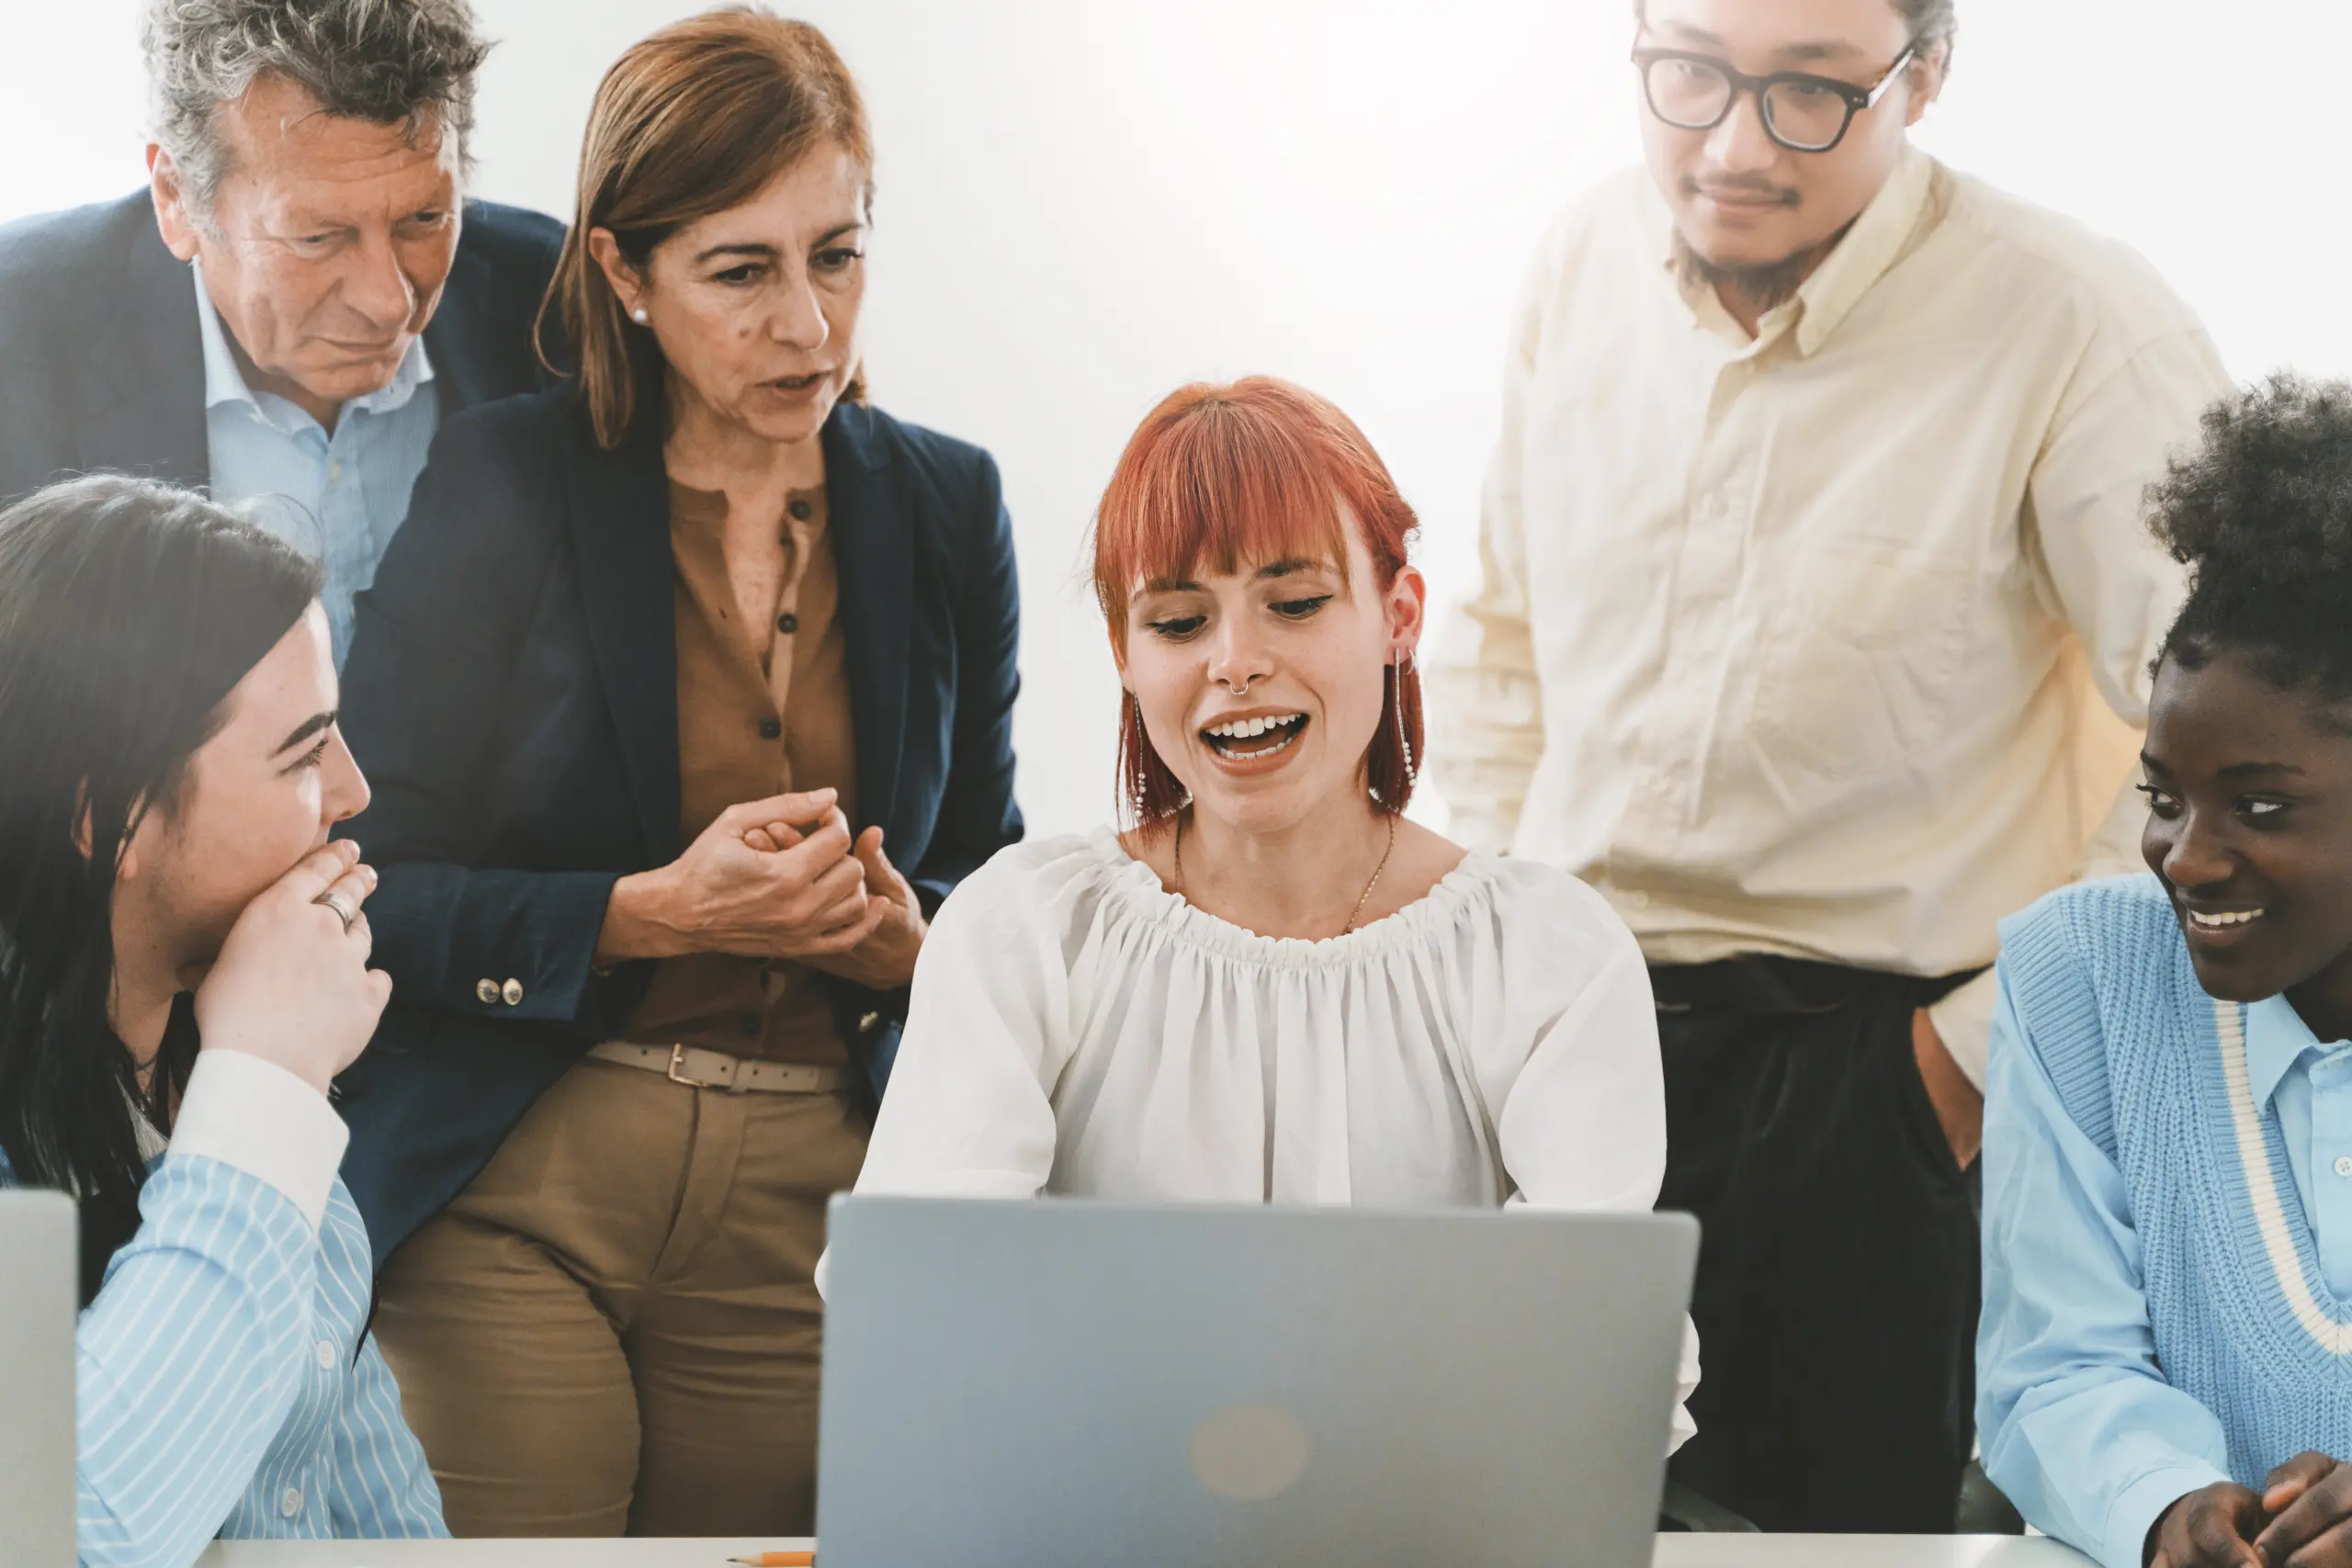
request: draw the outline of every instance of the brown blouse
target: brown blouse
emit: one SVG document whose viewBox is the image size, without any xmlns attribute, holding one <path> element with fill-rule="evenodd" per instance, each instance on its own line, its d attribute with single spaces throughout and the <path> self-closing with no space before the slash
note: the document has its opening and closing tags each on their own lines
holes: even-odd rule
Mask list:
<svg viewBox="0 0 2352 1568">
<path fill-rule="evenodd" d="M 723 552 L 727 498 L 672 483 L 671 491 L 683 842 L 691 841 L 729 807 L 786 792 L 834 787 L 844 815 L 855 818 L 854 736 L 844 639 L 838 615 L 838 581 L 822 489 L 791 492 L 781 529 L 785 556 L 782 585 L 773 612 L 757 626 L 746 626 Z M 697 954 L 662 960 L 624 1038 L 647 1043 L 684 1043 L 747 1057 L 831 1066 L 847 1065 L 850 1052 L 820 974 L 793 961 Z"/>
</svg>

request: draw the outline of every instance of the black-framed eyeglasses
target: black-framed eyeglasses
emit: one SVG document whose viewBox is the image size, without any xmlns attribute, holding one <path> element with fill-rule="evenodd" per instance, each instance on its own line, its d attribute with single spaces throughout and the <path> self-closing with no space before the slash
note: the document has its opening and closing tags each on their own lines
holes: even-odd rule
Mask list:
<svg viewBox="0 0 2352 1568">
<path fill-rule="evenodd" d="M 1752 93 L 1758 97 L 1763 127 L 1772 141 L 1790 151 L 1815 153 L 1830 152 L 1841 141 L 1856 115 L 1879 104 L 1918 51 L 1916 39 L 1872 85 L 1865 88 L 1838 79 L 1793 71 L 1752 77 L 1714 56 L 1672 49 L 1637 48 L 1631 57 L 1640 71 L 1649 108 L 1662 122 L 1686 130 L 1711 130 L 1724 122 L 1742 94 Z"/>
</svg>

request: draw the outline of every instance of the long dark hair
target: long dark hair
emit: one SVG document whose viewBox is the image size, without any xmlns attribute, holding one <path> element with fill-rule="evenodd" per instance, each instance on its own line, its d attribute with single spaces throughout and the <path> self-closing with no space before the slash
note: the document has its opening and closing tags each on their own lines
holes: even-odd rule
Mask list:
<svg viewBox="0 0 2352 1568">
<path fill-rule="evenodd" d="M 181 1041 L 141 1096 L 134 1062 L 111 1031 L 113 893 L 120 852 L 148 810 L 171 811 L 189 759 L 221 726 L 228 694 L 299 620 L 321 589 L 322 570 L 306 558 L 196 493 L 149 481 L 101 475 L 51 486 L 0 512 L 0 1147 L 17 1182 L 74 1193 L 83 1207 L 85 1301 L 111 1254 L 136 1231 L 138 1193 L 146 1175 L 135 1118 L 144 1107 L 158 1123 L 193 1061 L 192 1041 Z"/>
</svg>

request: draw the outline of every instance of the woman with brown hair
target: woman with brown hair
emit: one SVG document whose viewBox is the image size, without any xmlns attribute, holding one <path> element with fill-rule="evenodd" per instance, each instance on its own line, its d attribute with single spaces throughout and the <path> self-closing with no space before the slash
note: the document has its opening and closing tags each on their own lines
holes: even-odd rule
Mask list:
<svg viewBox="0 0 2352 1568">
<path fill-rule="evenodd" d="M 628 51 L 598 90 L 582 151 L 576 219 L 548 303 L 577 354 L 570 387 L 472 412 L 444 425 L 401 532 L 359 608 L 343 721 L 377 795 L 352 829 L 382 874 L 370 915 L 399 998 L 366 1068 L 345 1085 L 354 1143 L 346 1170 L 384 1262 L 378 1327 L 459 1535 L 799 1534 L 812 1527 L 820 1307 L 812 1283 L 828 1197 L 855 1179 L 929 916 L 960 878 L 1021 834 L 1011 790 L 1018 596 L 995 465 L 978 449 L 896 421 L 865 402 L 859 344 L 873 153 L 855 83 L 816 29 L 746 8 L 673 25 Z"/>
</svg>

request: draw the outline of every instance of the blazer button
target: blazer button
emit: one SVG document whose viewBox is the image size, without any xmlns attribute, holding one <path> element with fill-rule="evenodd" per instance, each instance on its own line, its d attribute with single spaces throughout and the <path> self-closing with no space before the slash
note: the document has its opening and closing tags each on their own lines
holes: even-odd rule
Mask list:
<svg viewBox="0 0 2352 1568">
<path fill-rule="evenodd" d="M 773 740 L 781 737 L 782 726 L 780 719 L 770 717 L 762 720 L 758 727 L 758 732 L 763 739 Z"/>
<path fill-rule="evenodd" d="M 805 499 L 796 498 L 788 502 L 788 513 L 796 521 L 808 521 L 813 514 L 813 508 L 810 502 Z"/>
<path fill-rule="evenodd" d="M 862 1015 L 858 1021 L 858 1032 L 862 1034 L 873 1034 L 881 1023 L 881 1015 L 875 1011 L 868 1011 Z"/>
<path fill-rule="evenodd" d="M 502 1000 L 502 990 L 497 982 L 486 977 L 478 981 L 476 990 L 477 998 L 485 1005 L 496 1005 Z"/>
<path fill-rule="evenodd" d="M 518 979 L 509 978 L 504 983 L 500 993 L 505 1005 L 512 1007 L 520 1005 L 525 996 L 525 990 Z"/>
<path fill-rule="evenodd" d="M 779 615 L 776 625 L 779 633 L 788 636 L 797 634 L 798 625 L 797 615 L 789 613 Z"/>
</svg>

